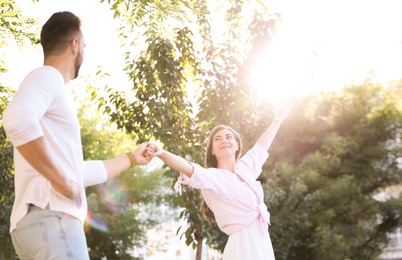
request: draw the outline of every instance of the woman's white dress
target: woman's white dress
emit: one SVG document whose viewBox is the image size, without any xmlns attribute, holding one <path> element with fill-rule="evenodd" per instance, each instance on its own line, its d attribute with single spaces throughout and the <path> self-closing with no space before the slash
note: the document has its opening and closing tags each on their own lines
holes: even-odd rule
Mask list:
<svg viewBox="0 0 402 260">
<path fill-rule="evenodd" d="M 223 254 L 223 260 L 274 260 L 275 258 L 271 241 L 268 231 L 262 231 L 257 220 L 252 224 L 248 227 L 241 230 L 231 235 L 230 235 Z"/>
</svg>

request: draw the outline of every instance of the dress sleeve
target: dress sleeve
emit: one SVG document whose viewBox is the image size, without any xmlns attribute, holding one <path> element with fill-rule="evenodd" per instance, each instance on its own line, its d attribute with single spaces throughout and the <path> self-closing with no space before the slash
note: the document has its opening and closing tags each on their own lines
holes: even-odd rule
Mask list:
<svg viewBox="0 0 402 260">
<path fill-rule="evenodd" d="M 253 147 L 253 148 L 248 151 L 239 161 L 236 167 L 238 169 L 237 173 L 244 173 L 249 174 L 249 178 L 251 174 L 251 176 L 254 180 L 258 178 L 262 171 L 262 167 L 266 161 L 269 155 L 267 151 L 261 146 L 257 144 Z"/>
<path fill-rule="evenodd" d="M 216 186 L 216 181 L 219 177 L 219 175 L 214 172 L 214 168 L 205 169 L 198 164 L 194 163 L 189 163 L 194 167 L 194 171 L 191 177 L 191 178 L 186 175 L 182 173 L 180 173 L 180 175 L 174 186 L 175 190 L 179 192 L 181 196 L 182 186 L 182 184 L 188 185 L 194 188 L 199 189 L 214 189 L 217 185 Z"/>
<path fill-rule="evenodd" d="M 103 162 L 100 160 L 95 160 L 91 161 L 85 161 L 84 164 L 84 186 L 86 187 L 103 183 L 107 181 L 107 172 Z"/>
</svg>

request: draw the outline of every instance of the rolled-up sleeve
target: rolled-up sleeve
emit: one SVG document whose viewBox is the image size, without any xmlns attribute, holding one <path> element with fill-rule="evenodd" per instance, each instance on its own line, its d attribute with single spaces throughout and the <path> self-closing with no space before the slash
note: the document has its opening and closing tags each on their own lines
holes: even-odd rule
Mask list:
<svg viewBox="0 0 402 260">
<path fill-rule="evenodd" d="M 262 167 L 266 161 L 269 155 L 267 151 L 261 146 L 260 145 L 256 145 L 251 149 L 241 158 L 236 166 L 237 167 L 245 168 L 248 170 L 240 170 L 240 172 L 245 172 L 251 174 L 253 174 L 252 178 L 255 179 L 260 175 L 262 171 Z"/>
<path fill-rule="evenodd" d="M 181 187 L 182 184 L 188 185 L 194 188 L 199 189 L 214 189 L 216 186 L 216 181 L 219 176 L 214 172 L 215 168 L 212 168 L 206 169 L 195 163 L 189 163 L 194 167 L 194 171 L 191 177 L 189 177 L 185 174 L 181 173 L 175 185 L 175 190 L 181 193 L 182 188 Z"/>
<path fill-rule="evenodd" d="M 53 88 L 52 82 L 58 82 L 61 80 L 59 75 L 55 73 L 47 77 L 48 82 L 43 82 L 42 72 L 41 71 L 37 73 L 28 75 L 21 85 L 19 90 L 15 95 L 8 105 L 3 117 L 2 123 L 8 137 L 15 147 L 22 145 L 40 137 L 44 135 L 40 120 L 48 110 L 55 100 L 56 94 L 61 89 Z M 30 82 L 29 85 L 24 82 Z"/>
<path fill-rule="evenodd" d="M 100 160 L 94 160 L 92 161 L 85 161 L 84 164 L 84 176 L 83 174 L 84 182 L 84 186 L 86 187 L 103 183 L 107 181 L 107 172 L 103 162 Z"/>
</svg>

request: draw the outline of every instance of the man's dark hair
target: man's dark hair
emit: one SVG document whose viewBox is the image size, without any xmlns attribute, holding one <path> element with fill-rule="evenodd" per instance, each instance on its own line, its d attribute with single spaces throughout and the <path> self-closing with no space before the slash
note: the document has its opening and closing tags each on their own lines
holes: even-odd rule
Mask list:
<svg viewBox="0 0 402 260">
<path fill-rule="evenodd" d="M 61 12 L 54 13 L 44 25 L 42 28 L 42 31 L 40 37 L 45 57 L 49 55 L 59 55 L 66 50 L 68 46 L 73 39 L 81 34 L 81 19 L 74 14 L 70 12 L 65 11 Z"/>
</svg>

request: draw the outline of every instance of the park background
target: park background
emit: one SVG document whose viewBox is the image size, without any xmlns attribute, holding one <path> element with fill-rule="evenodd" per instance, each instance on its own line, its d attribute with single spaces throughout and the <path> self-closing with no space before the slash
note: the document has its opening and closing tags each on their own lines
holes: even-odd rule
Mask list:
<svg viewBox="0 0 402 260">
<path fill-rule="evenodd" d="M 273 119 L 273 106 L 282 101 L 291 104 L 291 112 L 274 143 L 260 179 L 265 191 L 265 199 L 272 217 L 270 231 L 277 259 L 378 259 L 383 256 L 390 239 L 400 226 L 402 205 L 399 199 L 399 185 L 401 181 L 401 142 L 402 19 L 399 1 L 298 1 L 294 0 L 276 1 L 52 1 L 6 1 L 1 2 L 0 80 L 1 94 L 0 115 L 25 74 L 44 62 L 37 36 L 41 26 L 55 11 L 70 10 L 82 18 L 86 44 L 85 59 L 78 79 L 70 83 L 80 119 L 85 159 L 106 159 L 133 149 L 140 141 L 155 140 L 167 149 L 202 165 L 206 133 L 216 124 L 228 124 L 240 132 L 246 149 L 250 148 L 257 138 Z M 198 211 L 199 193 L 189 188 L 180 197 L 171 189 L 178 175 L 155 160 L 149 166 L 132 169 L 107 184 L 86 189 L 90 208 L 86 228 L 91 259 L 114 259 L 149 258 L 151 254 L 168 250 L 162 239 L 151 246 L 149 230 L 173 226 L 165 237 L 181 237 L 200 260 L 205 245 L 218 251 L 222 250 L 227 238 L 211 223 L 204 220 Z M 1 194 L 0 232 L 5 238 L 0 242 L 2 258 L 13 259 L 13 252 L 8 235 L 9 216 L 13 199 L 13 182 L 12 147 L 1 131 Z M 389 190 L 395 191 L 391 197 L 382 195 Z"/>
</svg>

